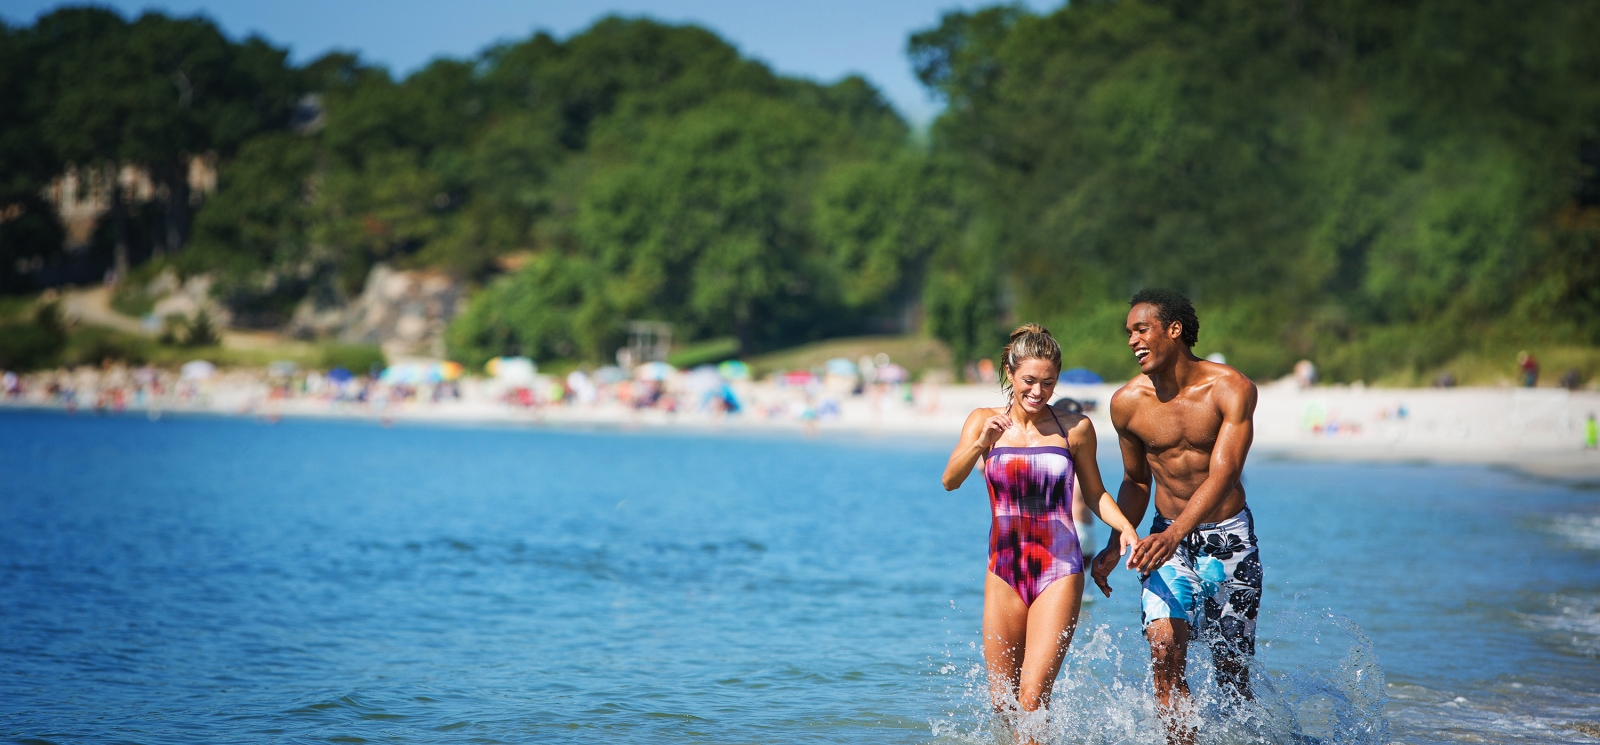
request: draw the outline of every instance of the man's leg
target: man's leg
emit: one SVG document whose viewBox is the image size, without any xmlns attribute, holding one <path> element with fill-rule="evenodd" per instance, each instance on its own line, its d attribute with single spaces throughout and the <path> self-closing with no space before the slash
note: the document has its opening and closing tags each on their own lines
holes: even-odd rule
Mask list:
<svg viewBox="0 0 1600 745">
<path fill-rule="evenodd" d="M 1256 625 L 1263 585 L 1263 573 L 1249 510 L 1245 510 L 1227 526 L 1220 544 L 1232 549 L 1219 557 L 1226 574 L 1217 591 L 1205 600 L 1205 610 L 1208 621 L 1205 635 L 1213 654 L 1219 687 L 1246 700 L 1252 700 L 1249 667 L 1255 651 Z"/>
<path fill-rule="evenodd" d="M 1183 619 L 1164 618 L 1151 621 L 1144 631 L 1151 648 L 1153 680 L 1159 712 L 1170 743 L 1193 744 L 1195 735 L 1194 729 L 1187 720 L 1190 708 L 1189 691 L 1185 678 L 1187 645 L 1190 637 L 1190 625 Z"/>
<path fill-rule="evenodd" d="M 1191 718 L 1192 707 L 1185 678 L 1187 646 L 1195 623 L 1200 620 L 1203 583 L 1191 565 L 1188 551 L 1181 549 L 1156 571 L 1142 577 L 1141 605 L 1144 630 L 1152 654 L 1152 674 L 1159 712 L 1169 743 L 1188 745 L 1194 743 L 1195 733 Z"/>
</svg>

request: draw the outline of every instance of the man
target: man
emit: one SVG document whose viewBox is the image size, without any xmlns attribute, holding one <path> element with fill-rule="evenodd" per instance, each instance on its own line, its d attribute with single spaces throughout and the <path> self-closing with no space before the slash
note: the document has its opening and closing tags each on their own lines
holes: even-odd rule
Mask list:
<svg viewBox="0 0 1600 745">
<path fill-rule="evenodd" d="M 1190 638 L 1203 638 L 1213 650 L 1219 684 L 1237 695 L 1250 698 L 1248 662 L 1254 651 L 1256 622 L 1263 576 L 1251 518 L 1240 476 L 1253 436 L 1253 414 L 1257 399 L 1256 387 L 1234 368 L 1196 358 L 1192 350 L 1198 338 L 1199 323 L 1190 300 L 1175 292 L 1150 288 L 1133 296 L 1127 322 L 1128 342 L 1143 372 L 1114 394 L 1110 410 L 1123 455 L 1124 475 L 1118 496 L 1119 507 L 1134 525 L 1141 521 L 1154 491 L 1156 512 L 1149 533 L 1133 551 L 1127 564 L 1142 573 L 1142 625 L 1151 648 L 1154 686 L 1170 741 L 1192 742 L 1184 658 Z M 1091 577 L 1108 597 L 1112 591 L 1106 580 L 1119 558 L 1119 547 L 1110 545 L 1095 558 Z"/>
</svg>

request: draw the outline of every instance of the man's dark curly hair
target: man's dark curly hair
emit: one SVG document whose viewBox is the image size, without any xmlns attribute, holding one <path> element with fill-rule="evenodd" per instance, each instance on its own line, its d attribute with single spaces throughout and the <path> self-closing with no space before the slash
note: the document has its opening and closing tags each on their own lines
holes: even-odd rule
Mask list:
<svg viewBox="0 0 1600 745">
<path fill-rule="evenodd" d="M 1194 308 L 1190 300 L 1180 293 L 1165 288 L 1147 288 L 1136 293 L 1129 302 L 1130 307 L 1145 303 L 1155 306 L 1158 311 L 1158 317 L 1164 328 L 1175 322 L 1182 323 L 1181 342 L 1192 348 L 1197 342 L 1200 325 Z"/>
</svg>

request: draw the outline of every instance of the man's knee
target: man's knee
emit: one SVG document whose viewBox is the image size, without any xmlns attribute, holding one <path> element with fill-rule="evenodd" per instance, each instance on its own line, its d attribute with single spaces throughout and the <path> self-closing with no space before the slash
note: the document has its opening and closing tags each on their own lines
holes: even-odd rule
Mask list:
<svg viewBox="0 0 1600 745">
<path fill-rule="evenodd" d="M 1151 648 L 1153 658 L 1160 660 L 1182 659 L 1186 651 L 1189 634 L 1188 624 L 1180 619 L 1158 619 L 1151 622 L 1145 629 L 1145 634 Z"/>
</svg>

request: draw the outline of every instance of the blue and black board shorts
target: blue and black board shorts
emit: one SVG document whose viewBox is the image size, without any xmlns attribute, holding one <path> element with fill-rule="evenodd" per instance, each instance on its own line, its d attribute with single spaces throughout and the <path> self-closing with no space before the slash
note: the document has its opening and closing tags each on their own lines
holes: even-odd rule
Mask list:
<svg viewBox="0 0 1600 745">
<path fill-rule="evenodd" d="M 1181 619 L 1187 622 L 1194 637 L 1205 639 L 1217 654 L 1254 654 L 1256 625 L 1262 590 L 1262 569 L 1250 511 L 1247 507 L 1233 517 L 1221 522 L 1201 524 L 1181 541 L 1175 553 L 1156 572 L 1142 574 L 1142 628 L 1146 628 L 1157 619 Z M 1151 527 L 1151 534 L 1164 532 L 1172 523 L 1157 513 Z"/>
</svg>

